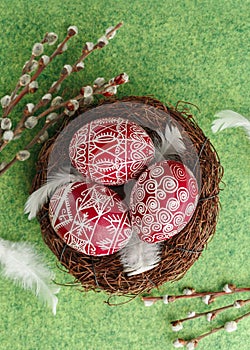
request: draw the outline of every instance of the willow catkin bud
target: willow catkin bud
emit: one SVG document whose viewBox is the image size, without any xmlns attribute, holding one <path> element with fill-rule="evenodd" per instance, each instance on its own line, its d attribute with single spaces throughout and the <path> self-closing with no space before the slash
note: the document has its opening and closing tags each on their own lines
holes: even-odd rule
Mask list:
<svg viewBox="0 0 250 350">
<path fill-rule="evenodd" d="M 94 43 L 92 42 L 86 42 L 84 47 L 83 48 L 84 53 L 85 52 L 89 52 L 93 50 L 94 46 Z"/>
<path fill-rule="evenodd" d="M 55 44 L 58 39 L 58 35 L 57 34 L 53 32 L 48 32 L 50 33 L 47 33 L 45 38 L 45 42 L 49 44 L 47 45 L 51 45 Z"/>
<path fill-rule="evenodd" d="M 33 103 L 30 103 L 26 104 L 26 105 L 23 112 L 25 116 L 26 114 L 26 116 L 30 114 L 31 114 L 34 109 L 34 107 L 35 107 Z"/>
<path fill-rule="evenodd" d="M 109 34 L 114 28 L 114 26 L 109 27 L 106 31 L 105 34 L 107 37 L 108 35 L 108 39 L 113 39 L 115 37 L 116 33 L 116 31 L 114 31 L 110 34 Z"/>
<path fill-rule="evenodd" d="M 36 117 L 35 116 L 32 116 L 28 117 L 24 123 L 24 126 L 28 129 L 32 129 L 37 125 L 38 121 Z"/>
<path fill-rule="evenodd" d="M 72 116 L 75 114 L 75 111 L 71 111 L 66 108 L 65 107 L 64 114 L 71 117 Z"/>
<path fill-rule="evenodd" d="M 125 73 L 123 73 L 119 75 L 114 78 L 114 82 L 116 85 L 120 85 L 128 82 L 129 78 L 129 76 Z"/>
<path fill-rule="evenodd" d="M 38 62 L 36 60 L 32 60 L 30 63 L 30 61 L 26 61 L 26 62 L 23 67 L 23 71 L 30 73 L 35 71 L 38 67 Z"/>
<path fill-rule="evenodd" d="M 70 100 L 66 103 L 65 108 L 70 111 L 76 111 L 79 107 L 79 102 L 77 100 L 71 99 L 73 100 Z"/>
<path fill-rule="evenodd" d="M 176 348 L 181 348 L 185 346 L 186 342 L 184 339 L 178 339 L 180 338 L 176 339 L 173 343 L 173 346 Z"/>
<path fill-rule="evenodd" d="M 93 95 L 91 95 L 83 99 L 84 106 L 85 105 L 89 105 L 93 102 L 94 98 Z"/>
<path fill-rule="evenodd" d="M 3 133 L 2 137 L 5 142 L 8 142 L 12 140 L 14 136 L 14 132 L 11 130 L 7 130 Z"/>
<path fill-rule="evenodd" d="M 100 87 L 104 85 L 105 83 L 105 79 L 103 77 L 99 77 L 94 81 L 93 85 L 97 87 Z"/>
<path fill-rule="evenodd" d="M 53 112 L 49 114 L 48 114 L 46 118 L 46 123 L 49 123 L 54 120 L 58 117 L 58 114 L 54 112 Z"/>
<path fill-rule="evenodd" d="M 24 74 L 20 77 L 19 82 L 20 86 L 25 86 L 29 84 L 31 80 L 31 76 L 28 74 Z"/>
<path fill-rule="evenodd" d="M 86 98 L 92 95 L 93 95 L 93 88 L 90 86 L 84 86 L 86 87 L 82 87 L 80 91 L 81 94 Z"/>
<path fill-rule="evenodd" d="M 2 171 L 7 165 L 7 163 L 5 162 L 1 162 L 0 165 L 0 171 Z"/>
<path fill-rule="evenodd" d="M 108 86 L 110 87 L 106 88 L 104 92 L 102 92 L 102 96 L 103 95 L 107 97 L 112 96 L 117 93 L 117 87 L 115 86 Z"/>
<path fill-rule="evenodd" d="M 1 100 L 1 104 L 2 108 L 4 108 L 8 107 L 11 101 L 11 99 L 10 95 L 6 95 L 2 97 Z"/>
<path fill-rule="evenodd" d="M 36 81 L 32 81 L 29 85 L 29 93 L 35 93 L 38 89 L 38 82 Z"/>
<path fill-rule="evenodd" d="M 30 156 L 30 152 L 27 150 L 23 150 L 19 151 L 16 155 L 16 159 L 20 161 L 24 161 L 28 159 Z"/>
<path fill-rule="evenodd" d="M 48 141 L 49 135 L 47 130 L 45 130 L 45 131 L 39 138 L 37 142 L 40 143 L 42 143 L 46 141 L 47 139 Z"/>
<path fill-rule="evenodd" d="M 175 321 L 177 322 L 172 323 L 172 331 L 177 332 L 183 329 L 183 324 L 179 321 Z"/>
<path fill-rule="evenodd" d="M 35 43 L 32 49 L 32 56 L 33 54 L 36 58 L 36 56 L 40 56 L 43 52 L 44 51 L 44 47 L 42 43 Z"/>
<path fill-rule="evenodd" d="M 46 66 L 48 65 L 50 61 L 50 57 L 46 55 L 42 55 L 44 56 L 41 56 L 40 61 L 39 61 L 41 65 Z"/>
<path fill-rule="evenodd" d="M 78 64 L 74 67 L 76 67 L 76 71 L 80 71 L 80 70 L 84 69 L 85 65 L 84 66 L 84 62 L 80 61 L 82 62 L 76 63 Z"/>
<path fill-rule="evenodd" d="M 190 340 L 192 341 L 189 341 L 186 345 L 187 350 L 194 350 L 197 346 L 198 343 L 194 341 Z"/>
<path fill-rule="evenodd" d="M 44 105 L 45 104 L 46 104 L 52 100 L 52 94 L 48 93 L 44 95 L 41 99 Z"/>
<path fill-rule="evenodd" d="M 102 37 L 98 39 L 98 47 L 101 48 L 107 45 L 108 45 L 109 42 L 106 36 L 102 36 Z"/>
<path fill-rule="evenodd" d="M 76 35 L 78 34 L 78 30 L 77 26 L 71 26 L 69 27 L 68 27 L 67 31 L 67 35 L 71 37 Z"/>
<path fill-rule="evenodd" d="M 65 65 L 64 66 L 61 72 L 62 77 L 63 76 L 66 75 L 70 75 L 72 71 L 72 66 L 67 64 Z"/>
<path fill-rule="evenodd" d="M 61 104 L 62 102 L 63 104 L 63 98 L 61 96 L 57 96 L 52 100 L 51 105 L 52 106 L 57 106 Z"/>
<path fill-rule="evenodd" d="M 1 123 L 1 129 L 4 130 L 10 130 L 12 126 L 12 122 L 10 118 L 2 118 Z"/>
<path fill-rule="evenodd" d="M 230 322 L 226 322 L 224 326 L 224 329 L 228 332 L 232 332 L 237 330 L 237 322 L 233 321 L 228 321 Z"/>
</svg>

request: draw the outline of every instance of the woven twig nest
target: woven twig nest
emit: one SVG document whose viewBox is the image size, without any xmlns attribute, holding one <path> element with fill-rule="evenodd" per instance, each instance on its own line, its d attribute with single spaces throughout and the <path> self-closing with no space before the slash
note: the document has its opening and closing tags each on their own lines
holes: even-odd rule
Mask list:
<svg viewBox="0 0 250 350">
<path fill-rule="evenodd" d="M 129 277 L 123 271 L 123 267 L 120 261 L 118 253 L 107 256 L 91 256 L 80 253 L 65 244 L 63 240 L 59 237 L 51 226 L 48 209 L 49 202 L 40 210 L 38 217 L 41 227 L 42 236 L 46 244 L 56 256 L 59 261 L 76 280 L 81 283 L 84 290 L 102 290 L 121 295 L 131 294 L 136 295 L 161 285 L 166 282 L 181 279 L 198 258 L 215 232 L 219 209 L 219 184 L 223 174 L 223 170 L 216 151 L 187 110 L 179 111 L 173 108 L 169 108 L 157 100 L 149 97 L 128 97 L 121 100 L 108 102 L 114 106 L 118 103 L 139 104 L 145 107 L 155 108 L 161 112 L 161 117 L 169 115 L 185 130 L 197 154 L 199 164 L 200 188 L 200 195 L 197 207 L 191 220 L 182 231 L 168 240 L 164 241 L 161 260 L 158 266 L 144 273 Z M 60 131 L 46 143 L 41 150 L 37 165 L 37 173 L 33 182 L 32 191 L 38 189 L 46 181 L 48 164 L 55 142 L 60 134 Z M 54 163 L 57 157 L 67 157 L 68 150 L 59 149 L 54 158 Z M 188 155 L 191 162 L 198 162 Z M 193 164 L 193 172 L 196 164 Z"/>
</svg>

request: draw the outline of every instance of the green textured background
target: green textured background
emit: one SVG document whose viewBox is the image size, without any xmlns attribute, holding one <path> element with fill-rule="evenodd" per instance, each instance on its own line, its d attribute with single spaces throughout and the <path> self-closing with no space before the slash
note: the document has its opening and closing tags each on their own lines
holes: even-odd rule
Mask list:
<svg viewBox="0 0 250 350">
<path fill-rule="evenodd" d="M 21 68 L 29 55 L 33 43 L 41 39 L 45 31 L 56 31 L 62 39 L 69 25 L 78 25 L 79 35 L 71 41 L 69 50 L 57 60 L 45 71 L 41 80 L 41 88 L 45 93 L 45 88 L 56 78 L 62 65 L 73 63 L 84 41 L 96 41 L 109 26 L 123 20 L 124 24 L 115 38 L 104 50 L 95 53 L 85 61 L 86 69 L 73 80 L 69 79 L 63 84 L 67 91 L 75 90 L 83 84 L 91 83 L 98 76 L 109 78 L 123 71 L 130 75 L 130 83 L 120 88 L 119 96 L 151 94 L 162 101 L 174 104 L 179 100 L 189 101 L 199 106 L 201 113 L 192 110 L 199 125 L 215 146 L 225 169 L 223 189 L 220 196 L 222 208 L 215 236 L 202 256 L 180 281 L 162 286 L 159 291 L 154 291 L 155 296 L 162 293 L 180 293 L 185 286 L 191 286 L 201 291 L 221 289 L 224 283 L 233 282 L 240 286 L 249 286 L 250 271 L 249 266 L 250 227 L 249 212 L 249 141 L 241 129 L 231 129 L 215 135 L 211 133 L 211 124 L 215 112 L 224 109 L 231 109 L 250 117 L 249 105 L 250 31 L 250 1 L 244 0 L 177 1 L 172 0 L 154 1 L 104 1 L 66 0 L 42 1 L 0 0 L 1 35 L 0 40 L 0 97 L 10 92 L 19 76 Z M 171 342 L 178 337 L 190 337 L 208 331 L 213 326 L 204 320 L 191 321 L 178 335 L 170 331 L 169 320 L 184 316 L 188 310 L 206 310 L 200 301 L 182 301 L 167 306 L 159 303 L 147 309 L 139 299 L 120 307 L 109 307 L 103 302 L 108 298 L 105 293 L 81 293 L 74 288 L 66 287 L 61 289 L 56 317 L 29 292 L 23 290 L 1 276 L 0 281 L 1 316 L 0 321 L 0 349 L 33 350 L 71 349 L 76 350 L 164 350 L 172 348 Z M 47 262 L 56 273 L 57 281 L 73 280 L 56 268 L 56 259 L 42 241 L 38 224 L 35 220 L 30 223 L 23 214 L 23 209 L 34 173 L 38 147 L 27 162 L 17 165 L 0 179 L 0 237 L 15 241 L 25 240 L 35 244 L 38 251 L 44 254 Z M 246 319 L 239 324 L 237 332 L 230 334 L 223 331 L 203 340 L 199 348 L 205 350 L 228 350 L 249 349 L 250 337 L 250 320 Z M 248 309 L 222 314 L 213 325 L 218 326 L 232 317 L 236 317 Z M 212 305 L 217 306 L 233 301 L 232 296 L 228 296 Z M 12 118 L 18 120 L 22 107 L 18 107 Z M 16 145 L 3 155 L 8 158 L 9 152 L 15 150 Z"/>
</svg>

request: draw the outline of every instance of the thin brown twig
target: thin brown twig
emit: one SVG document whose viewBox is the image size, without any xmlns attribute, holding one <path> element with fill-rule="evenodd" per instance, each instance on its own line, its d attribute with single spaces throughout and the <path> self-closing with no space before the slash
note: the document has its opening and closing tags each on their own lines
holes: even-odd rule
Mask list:
<svg viewBox="0 0 250 350">
<path fill-rule="evenodd" d="M 192 294 L 184 295 L 186 294 L 178 295 L 168 295 L 167 298 L 168 298 L 168 302 L 173 302 L 177 300 L 184 299 L 189 299 L 193 298 L 202 297 L 209 295 L 211 300 L 214 301 L 216 297 L 220 297 L 221 296 L 226 295 L 243 292 L 248 292 L 250 291 L 250 287 L 244 288 L 238 288 L 234 287 L 236 288 L 232 288 L 231 292 L 222 291 L 216 292 L 193 292 Z M 165 300 L 166 296 L 154 296 L 156 297 L 150 296 L 143 296 L 141 301 L 146 301 L 146 300 L 154 302 L 156 302 L 160 300 Z"/>
<path fill-rule="evenodd" d="M 203 316 L 207 316 L 210 312 L 211 316 L 211 319 L 209 320 L 214 320 L 217 315 L 225 310 L 235 307 L 235 305 L 237 302 L 240 306 L 241 307 L 245 305 L 250 302 L 250 299 L 247 299 L 243 300 L 237 300 L 233 303 L 229 305 L 228 305 L 218 308 L 208 311 L 200 313 L 197 313 L 193 316 L 180 319 L 171 322 L 172 326 L 173 325 L 177 323 L 183 323 L 183 322 L 198 318 L 202 317 Z"/>
<path fill-rule="evenodd" d="M 202 339 L 208 336 L 221 330 L 225 328 L 225 325 L 222 326 L 217 328 L 212 329 L 211 331 L 206 333 L 199 336 L 192 340 L 199 342 Z M 245 318 L 249 317 L 250 316 L 250 312 L 249 312 L 245 314 L 233 320 L 233 321 L 237 323 L 244 319 Z"/>
</svg>

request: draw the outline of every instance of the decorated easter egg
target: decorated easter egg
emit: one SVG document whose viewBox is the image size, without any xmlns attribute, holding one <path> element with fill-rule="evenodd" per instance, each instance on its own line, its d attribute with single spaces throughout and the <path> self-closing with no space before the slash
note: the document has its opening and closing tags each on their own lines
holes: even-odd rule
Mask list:
<svg viewBox="0 0 250 350">
<path fill-rule="evenodd" d="M 151 139 L 144 129 L 135 123 L 122 118 L 109 117 L 109 118 L 96 119 L 85 125 L 74 134 L 70 143 L 69 150 L 69 155 L 72 163 L 75 168 L 86 177 L 95 182 L 107 185 L 122 185 L 130 179 L 135 178 L 139 175 L 154 157 L 155 149 Z"/>
<path fill-rule="evenodd" d="M 198 187 L 196 179 L 190 170 L 180 162 L 172 160 L 157 162 L 142 173 L 133 188 L 130 199 L 131 215 L 131 223 L 133 231 L 137 233 L 141 240 L 150 243 L 166 240 L 180 232 L 187 224 L 190 220 L 196 208 L 198 200 Z"/>
<path fill-rule="evenodd" d="M 79 182 L 75 182 L 59 187 L 50 199 L 49 210 L 50 219 L 52 226 L 56 232 L 63 240 L 67 245 L 80 252 L 88 255 L 99 256 L 113 254 L 125 246 L 131 235 L 131 227 L 128 215 L 128 209 L 115 192 L 104 186 L 99 184 Z"/>
</svg>

